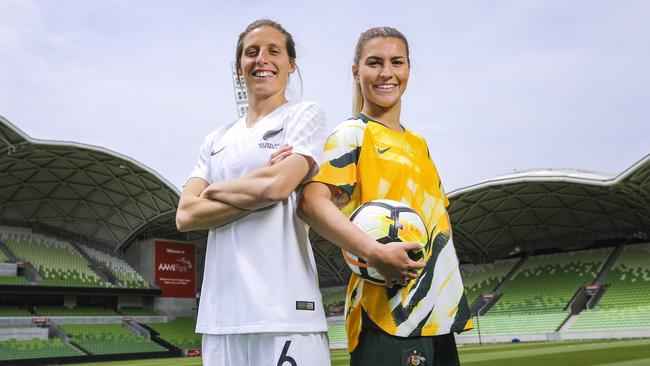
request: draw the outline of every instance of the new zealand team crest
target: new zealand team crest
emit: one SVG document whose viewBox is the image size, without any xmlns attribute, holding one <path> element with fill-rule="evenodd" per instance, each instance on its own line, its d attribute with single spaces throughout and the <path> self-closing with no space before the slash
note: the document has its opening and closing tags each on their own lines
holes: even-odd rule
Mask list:
<svg viewBox="0 0 650 366">
<path fill-rule="evenodd" d="M 402 366 L 426 366 L 427 364 L 426 359 L 423 352 L 415 348 L 413 348 L 403 352 L 402 362 Z"/>
</svg>

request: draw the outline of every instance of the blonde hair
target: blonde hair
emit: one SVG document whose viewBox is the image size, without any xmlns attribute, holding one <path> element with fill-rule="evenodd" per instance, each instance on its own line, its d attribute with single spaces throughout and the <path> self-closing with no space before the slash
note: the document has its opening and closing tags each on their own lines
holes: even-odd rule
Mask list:
<svg viewBox="0 0 650 366">
<path fill-rule="evenodd" d="M 380 27 L 374 27 L 367 30 L 361 34 L 356 45 L 354 59 L 354 64 L 358 66 L 364 46 L 369 40 L 380 37 L 387 38 L 397 38 L 404 42 L 406 48 L 408 65 L 410 65 L 409 50 L 408 42 L 405 36 L 401 32 L 394 28 L 385 26 Z M 352 117 L 355 118 L 363 108 L 364 100 L 359 81 L 356 81 L 353 90 L 353 113 Z"/>
</svg>

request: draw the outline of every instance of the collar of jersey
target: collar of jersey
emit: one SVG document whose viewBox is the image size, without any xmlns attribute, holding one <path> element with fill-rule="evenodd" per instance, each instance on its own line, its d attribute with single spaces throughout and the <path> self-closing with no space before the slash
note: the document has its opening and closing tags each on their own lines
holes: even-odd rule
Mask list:
<svg viewBox="0 0 650 366">
<path fill-rule="evenodd" d="M 370 122 L 376 123 L 392 131 L 399 134 L 404 133 L 408 130 L 400 123 L 400 127 L 404 130 L 402 132 L 396 131 L 387 126 L 380 122 L 374 120 L 368 117 L 368 116 L 361 112 L 359 112 L 356 118 L 362 120 L 366 125 L 369 121 Z"/>
<path fill-rule="evenodd" d="M 276 115 L 285 109 L 289 106 L 290 106 L 296 103 L 295 102 L 289 101 L 279 106 L 268 114 L 261 118 L 257 121 L 255 123 L 252 127 L 248 127 L 247 124 L 247 114 L 246 114 L 241 118 L 243 122 L 245 130 L 257 130 L 258 128 L 257 126 L 261 124 L 260 122 L 266 121 L 267 120 Z"/>
</svg>

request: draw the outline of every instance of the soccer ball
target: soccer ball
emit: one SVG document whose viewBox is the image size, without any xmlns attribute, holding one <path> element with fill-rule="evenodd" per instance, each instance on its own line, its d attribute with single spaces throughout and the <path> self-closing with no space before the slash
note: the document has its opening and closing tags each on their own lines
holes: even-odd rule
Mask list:
<svg viewBox="0 0 650 366">
<path fill-rule="evenodd" d="M 408 256 L 415 261 L 425 261 L 429 249 L 428 244 L 428 232 L 424 222 L 417 212 L 407 205 L 398 201 L 388 200 L 374 200 L 366 203 L 357 208 L 350 216 L 350 220 L 371 237 L 380 243 L 385 244 L 392 242 L 416 242 L 422 245 L 422 249 L 409 251 Z M 365 260 L 343 250 L 344 259 L 351 270 L 365 280 L 381 284 L 385 283 L 383 276 L 374 268 L 369 266 Z"/>
</svg>

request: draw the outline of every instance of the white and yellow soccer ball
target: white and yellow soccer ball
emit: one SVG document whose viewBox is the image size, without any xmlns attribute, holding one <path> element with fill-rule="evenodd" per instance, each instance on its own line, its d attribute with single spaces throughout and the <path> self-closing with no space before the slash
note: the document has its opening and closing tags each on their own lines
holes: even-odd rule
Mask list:
<svg viewBox="0 0 650 366">
<path fill-rule="evenodd" d="M 350 216 L 350 220 L 371 237 L 380 243 L 385 244 L 392 242 L 415 242 L 421 244 L 422 249 L 409 251 L 409 257 L 413 260 L 422 262 L 426 260 L 429 248 L 428 244 L 428 232 L 424 222 L 417 212 L 407 205 L 398 201 L 382 199 L 370 201 L 358 207 Z M 383 276 L 373 267 L 368 266 L 365 260 L 343 250 L 344 259 L 351 270 L 365 280 L 381 284 L 385 283 Z"/>
</svg>

